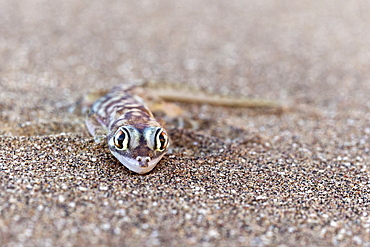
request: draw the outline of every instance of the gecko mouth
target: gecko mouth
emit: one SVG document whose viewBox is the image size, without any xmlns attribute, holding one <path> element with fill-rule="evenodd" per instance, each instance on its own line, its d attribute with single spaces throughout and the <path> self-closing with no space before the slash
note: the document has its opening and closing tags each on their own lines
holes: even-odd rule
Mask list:
<svg viewBox="0 0 370 247">
<path fill-rule="evenodd" d="M 114 155 L 122 164 L 130 170 L 139 174 L 144 174 L 150 172 L 156 165 L 159 162 L 163 155 L 160 156 L 152 159 L 148 162 L 147 163 L 139 162 L 138 160 L 126 157 L 123 157 L 119 155 Z"/>
</svg>

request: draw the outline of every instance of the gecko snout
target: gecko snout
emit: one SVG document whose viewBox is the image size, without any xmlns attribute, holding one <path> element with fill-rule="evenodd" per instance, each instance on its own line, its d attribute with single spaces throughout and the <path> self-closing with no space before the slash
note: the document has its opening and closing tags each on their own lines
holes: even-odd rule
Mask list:
<svg viewBox="0 0 370 247">
<path fill-rule="evenodd" d="M 144 157 L 138 156 L 137 158 L 136 156 L 136 160 L 140 163 L 141 166 L 148 166 L 148 164 L 151 160 L 151 158 L 149 157 Z"/>
</svg>

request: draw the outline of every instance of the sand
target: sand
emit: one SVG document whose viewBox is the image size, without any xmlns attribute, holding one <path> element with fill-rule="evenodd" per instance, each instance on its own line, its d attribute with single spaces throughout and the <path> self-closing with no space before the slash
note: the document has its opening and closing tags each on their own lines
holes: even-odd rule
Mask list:
<svg viewBox="0 0 370 247">
<path fill-rule="evenodd" d="M 0 241 L 3 246 L 370 246 L 370 113 L 370 64 L 369 3 L 365 1 L 248 1 L 75 1 L 13 1 L 1 0 L 0 8 Z M 121 165 L 109 152 L 105 144 L 96 144 L 85 128 L 83 115 L 71 109 L 78 100 L 91 90 L 108 89 L 117 84 L 135 79 L 156 79 L 198 88 L 219 94 L 270 100 L 280 103 L 286 109 L 278 114 L 261 110 L 239 109 L 182 103 L 177 105 L 185 112 L 183 118 L 169 120 L 167 125 L 172 141 L 171 150 L 151 173 L 144 175 L 134 174 Z M 186 126 L 178 125 L 183 120 Z"/>
</svg>

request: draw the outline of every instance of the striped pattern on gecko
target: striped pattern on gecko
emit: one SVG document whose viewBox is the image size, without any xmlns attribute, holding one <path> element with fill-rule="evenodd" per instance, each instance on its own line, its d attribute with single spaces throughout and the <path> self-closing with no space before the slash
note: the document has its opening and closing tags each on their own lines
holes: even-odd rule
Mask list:
<svg viewBox="0 0 370 247">
<path fill-rule="evenodd" d="M 94 137 L 96 142 L 99 142 L 101 137 L 106 135 L 109 149 L 114 156 L 125 166 L 132 171 L 140 174 L 144 174 L 151 171 L 165 154 L 169 146 L 169 139 L 166 131 L 155 119 L 153 115 L 141 98 L 133 94 L 134 85 L 127 84 L 114 87 L 110 92 L 93 103 L 87 116 L 86 123 L 89 132 Z"/>
</svg>

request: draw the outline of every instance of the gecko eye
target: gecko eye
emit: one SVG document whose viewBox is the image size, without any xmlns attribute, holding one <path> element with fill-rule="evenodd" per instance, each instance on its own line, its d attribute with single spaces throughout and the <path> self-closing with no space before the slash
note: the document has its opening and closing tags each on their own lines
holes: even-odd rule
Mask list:
<svg viewBox="0 0 370 247">
<path fill-rule="evenodd" d="M 165 150 L 168 145 L 168 136 L 166 132 L 162 129 L 161 128 L 157 130 L 155 138 L 155 144 L 154 146 L 156 151 L 161 151 L 161 152 Z"/>
<path fill-rule="evenodd" d="M 121 150 L 125 150 L 128 149 L 130 137 L 129 133 L 128 133 L 127 129 L 123 128 L 120 128 L 115 134 L 114 139 L 114 143 L 117 149 Z"/>
</svg>

